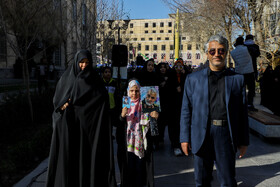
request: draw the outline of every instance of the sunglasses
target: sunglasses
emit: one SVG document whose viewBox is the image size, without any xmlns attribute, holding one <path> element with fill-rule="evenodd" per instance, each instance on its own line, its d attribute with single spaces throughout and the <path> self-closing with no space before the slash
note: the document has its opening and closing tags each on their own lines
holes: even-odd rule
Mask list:
<svg viewBox="0 0 280 187">
<path fill-rule="evenodd" d="M 155 99 L 155 97 L 154 97 L 149 94 L 147 94 L 147 97 L 153 99 Z"/>
<path fill-rule="evenodd" d="M 217 51 L 218 51 L 218 55 L 224 55 L 226 51 L 225 50 L 224 48 L 218 48 Z M 216 53 L 216 49 L 215 48 L 211 48 L 208 52 L 211 56 L 214 56 Z"/>
</svg>

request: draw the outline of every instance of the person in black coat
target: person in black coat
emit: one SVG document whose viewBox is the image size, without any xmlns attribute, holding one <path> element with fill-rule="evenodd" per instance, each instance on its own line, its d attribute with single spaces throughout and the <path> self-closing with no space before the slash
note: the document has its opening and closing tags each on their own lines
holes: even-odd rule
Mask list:
<svg viewBox="0 0 280 187">
<path fill-rule="evenodd" d="M 49 158 L 49 165 L 48 169 L 46 187 L 67 187 L 71 186 L 76 187 L 115 187 L 116 187 L 111 130 L 111 126 L 108 119 L 108 109 L 109 111 L 108 94 L 100 77 L 93 67 L 92 57 L 89 51 L 85 50 L 76 52 L 74 64 L 70 64 L 58 82 L 53 100 L 54 107 L 53 118 L 53 133 Z"/>
<path fill-rule="evenodd" d="M 280 91 L 280 65 L 277 65 L 274 70 L 273 73 L 273 87 L 274 91 L 272 93 L 273 95 L 272 110 L 274 114 L 280 116 L 280 97 L 279 99 Z"/>
<path fill-rule="evenodd" d="M 155 65 L 153 57 L 146 62 L 144 64 L 142 71 L 139 72 L 136 76 L 136 77 L 139 81 L 141 86 L 159 86 L 159 78 L 156 72 L 155 71 Z"/>
<path fill-rule="evenodd" d="M 177 93 L 176 88 L 178 85 L 175 72 L 171 72 L 170 68 L 168 71 L 168 64 L 166 63 L 159 63 L 158 66 L 157 71 L 159 75 L 160 80 L 159 89 L 160 98 L 161 110 L 158 121 L 159 135 L 157 144 L 158 143 L 159 144 L 164 142 L 164 135 L 165 127 L 168 126 L 169 139 L 170 139 L 172 147 L 173 149 L 178 141 L 176 141 L 176 137 L 174 133 L 173 134 L 174 117 L 173 119 L 175 105 L 176 91 Z"/>
<path fill-rule="evenodd" d="M 174 140 L 173 141 L 174 154 L 175 156 L 179 156 L 183 154 L 180 148 L 179 135 L 180 137 L 180 123 L 181 109 L 182 103 L 183 93 L 185 82 L 186 76 L 187 74 L 184 68 L 183 60 L 180 57 L 175 63 L 173 68 L 174 68 L 177 80 L 177 84 L 175 98 L 174 102 L 175 104 L 174 111 L 173 109 L 174 115 L 174 120 L 172 128 L 172 133 L 171 131 Z"/>
</svg>

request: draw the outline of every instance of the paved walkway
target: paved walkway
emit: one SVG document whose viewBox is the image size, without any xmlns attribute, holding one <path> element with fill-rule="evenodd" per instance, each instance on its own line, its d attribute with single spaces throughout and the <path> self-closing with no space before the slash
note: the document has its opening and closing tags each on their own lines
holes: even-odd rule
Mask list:
<svg viewBox="0 0 280 187">
<path fill-rule="evenodd" d="M 280 143 L 279 139 L 266 139 L 251 131 L 250 138 L 250 145 L 245 157 L 236 161 L 236 177 L 239 187 L 280 187 Z M 175 157 L 170 147 L 171 147 L 168 137 L 168 133 L 166 130 L 165 137 L 165 144 L 158 150 L 154 152 L 155 178 L 155 186 L 160 187 L 195 187 L 193 161 L 193 156 L 185 156 Z M 48 160 L 46 159 L 32 172 L 16 184 L 14 187 L 44 187 Z M 216 170 L 214 170 L 214 174 L 213 187 L 219 186 L 216 174 Z M 118 167 L 116 165 L 116 172 L 117 182 L 120 183 Z M 270 112 L 269 110 L 256 104 L 256 108 L 262 109 Z M 114 147 L 116 147 L 116 143 L 114 141 Z"/>
</svg>

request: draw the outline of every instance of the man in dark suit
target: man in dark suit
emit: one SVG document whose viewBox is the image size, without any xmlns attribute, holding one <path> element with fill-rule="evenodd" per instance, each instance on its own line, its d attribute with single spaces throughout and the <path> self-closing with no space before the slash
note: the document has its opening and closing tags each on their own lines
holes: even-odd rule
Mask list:
<svg viewBox="0 0 280 187">
<path fill-rule="evenodd" d="M 215 35 L 210 38 L 205 46 L 205 50 L 209 61 L 209 67 L 203 69 L 188 75 L 186 79 L 181 114 L 181 120 L 180 139 L 183 152 L 188 155 L 190 149 L 194 155 L 195 181 L 197 187 L 203 186 L 207 187 L 211 186 L 212 174 L 214 162 L 217 169 L 218 176 L 221 186 L 237 186 L 235 178 L 235 154 L 238 148 L 240 153 L 239 158 L 242 158 L 246 151 L 249 144 L 249 134 L 247 110 L 245 95 L 244 77 L 239 75 L 230 70 L 225 68 L 225 62 L 228 50 L 228 41 L 223 36 Z"/>
</svg>

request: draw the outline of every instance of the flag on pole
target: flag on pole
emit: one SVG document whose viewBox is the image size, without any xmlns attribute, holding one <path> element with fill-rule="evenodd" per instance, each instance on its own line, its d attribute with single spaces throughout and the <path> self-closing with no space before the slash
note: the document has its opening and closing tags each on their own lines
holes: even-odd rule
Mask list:
<svg viewBox="0 0 280 187">
<path fill-rule="evenodd" d="M 147 60 L 150 58 L 144 55 L 145 54 L 139 53 Z"/>
</svg>

